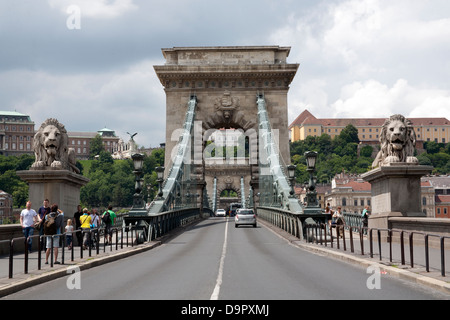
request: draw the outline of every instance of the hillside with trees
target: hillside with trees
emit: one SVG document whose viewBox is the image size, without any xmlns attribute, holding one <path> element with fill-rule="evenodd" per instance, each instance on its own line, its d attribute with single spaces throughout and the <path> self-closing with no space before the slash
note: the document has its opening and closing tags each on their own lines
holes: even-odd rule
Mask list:
<svg viewBox="0 0 450 320">
<path fill-rule="evenodd" d="M 361 174 L 370 170 L 373 160 L 373 156 L 378 151 L 378 147 L 373 147 L 368 145 L 362 146 L 358 149 L 359 142 L 357 128 L 350 124 L 342 130 L 341 134 L 332 139 L 327 133 L 317 137 L 308 136 L 305 140 L 291 143 L 290 147 L 292 164 L 297 165 L 296 174 L 296 181 L 301 184 L 308 180 L 309 176 L 306 170 L 306 160 L 303 154 L 307 151 L 314 151 L 318 152 L 318 157 L 316 167 L 316 175 L 318 183 L 325 183 L 331 181 L 335 174 L 345 171 L 351 173 Z M 424 142 L 424 149 L 426 150 L 418 155 L 416 149 L 416 155 L 421 165 L 430 165 L 434 167 L 433 174 L 450 174 L 450 143 L 445 144 L 433 142 Z"/>
<path fill-rule="evenodd" d="M 90 179 L 90 182 L 80 190 L 81 203 L 83 207 L 106 207 L 109 203 L 116 207 L 131 207 L 133 200 L 135 181 L 133 162 L 131 159 L 121 160 L 113 160 L 111 156 L 108 152 L 102 150 L 97 158 L 93 160 L 83 160 L 77 162 L 77 167 L 81 169 L 82 175 Z M 22 170 L 29 170 L 35 159 L 33 155 L 11 156 L 6 156 L 0 155 L 0 189 L 12 195 L 13 197 L 13 206 L 16 208 L 24 208 L 28 198 L 28 185 L 17 176 L 16 172 Z M 153 198 L 157 191 L 157 187 L 155 167 L 163 165 L 164 161 L 164 149 L 157 149 L 149 156 L 144 156 L 144 195 L 147 196 L 148 192 L 147 186 L 151 186 L 150 191 L 150 197 Z"/>
</svg>

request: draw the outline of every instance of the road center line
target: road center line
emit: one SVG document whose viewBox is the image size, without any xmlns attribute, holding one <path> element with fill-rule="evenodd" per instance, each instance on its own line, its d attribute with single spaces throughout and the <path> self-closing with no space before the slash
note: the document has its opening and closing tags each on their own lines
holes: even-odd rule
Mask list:
<svg viewBox="0 0 450 320">
<path fill-rule="evenodd" d="M 228 221 L 229 220 L 227 220 L 225 228 L 225 234 L 223 247 L 220 262 L 218 276 L 216 281 L 216 285 L 212 294 L 210 298 L 210 300 L 218 300 L 219 296 L 220 289 L 222 282 L 223 274 L 223 270 L 226 253 L 227 245 L 228 222 Z"/>
</svg>

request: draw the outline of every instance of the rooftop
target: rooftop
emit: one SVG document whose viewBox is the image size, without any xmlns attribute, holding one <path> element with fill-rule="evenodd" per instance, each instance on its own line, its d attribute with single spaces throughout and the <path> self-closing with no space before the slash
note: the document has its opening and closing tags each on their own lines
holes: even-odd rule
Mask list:
<svg viewBox="0 0 450 320">
<path fill-rule="evenodd" d="M 372 126 L 381 127 L 389 116 L 385 118 L 339 118 L 319 119 L 312 115 L 308 110 L 304 110 L 291 124 L 288 128 L 292 128 L 294 126 L 313 125 L 317 125 L 339 127 L 344 127 L 351 124 L 357 127 Z M 443 117 L 438 118 L 408 118 L 414 126 L 450 126 L 450 120 Z"/>
</svg>

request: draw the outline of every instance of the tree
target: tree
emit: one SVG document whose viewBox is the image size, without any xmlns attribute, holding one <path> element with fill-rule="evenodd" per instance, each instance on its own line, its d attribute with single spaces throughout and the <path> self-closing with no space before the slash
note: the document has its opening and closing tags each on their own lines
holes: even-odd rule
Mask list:
<svg viewBox="0 0 450 320">
<path fill-rule="evenodd" d="M 361 157 L 365 157 L 370 158 L 372 155 L 373 151 L 373 147 L 368 145 L 363 146 L 360 150 L 360 155 Z"/>
<path fill-rule="evenodd" d="M 357 145 L 360 141 L 358 135 L 358 130 L 354 125 L 350 124 L 345 127 L 337 137 L 340 142 L 345 144 L 346 143 L 357 143 Z"/>
<path fill-rule="evenodd" d="M 98 133 L 94 138 L 90 140 L 90 148 L 89 159 L 93 159 L 96 157 L 94 156 L 100 155 L 102 151 L 106 151 L 105 150 L 103 143 L 103 139 L 102 138 Z"/>
</svg>

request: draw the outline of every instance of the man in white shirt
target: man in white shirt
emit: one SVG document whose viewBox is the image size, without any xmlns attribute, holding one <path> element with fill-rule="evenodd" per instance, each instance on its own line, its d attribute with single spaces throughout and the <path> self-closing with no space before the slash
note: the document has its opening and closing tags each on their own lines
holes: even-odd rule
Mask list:
<svg viewBox="0 0 450 320">
<path fill-rule="evenodd" d="M 26 209 L 22 210 L 21 214 L 20 215 L 20 223 L 22 227 L 25 238 L 26 240 L 29 236 L 30 237 L 28 241 L 28 249 L 31 253 L 32 244 L 32 241 L 31 236 L 33 235 L 34 231 L 34 227 L 35 223 L 40 222 L 40 219 L 38 215 L 35 210 L 31 208 L 31 201 L 26 202 Z"/>
</svg>

